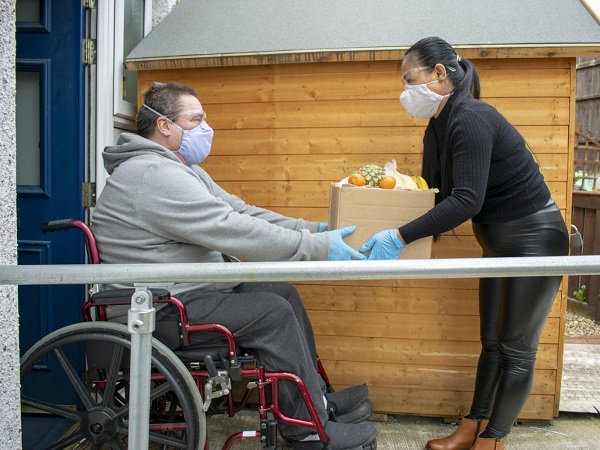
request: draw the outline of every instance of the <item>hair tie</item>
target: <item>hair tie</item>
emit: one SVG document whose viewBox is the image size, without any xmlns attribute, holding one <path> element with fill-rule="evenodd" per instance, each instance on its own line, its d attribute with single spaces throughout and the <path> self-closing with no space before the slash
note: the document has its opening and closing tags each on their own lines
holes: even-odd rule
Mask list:
<svg viewBox="0 0 600 450">
<path fill-rule="evenodd" d="M 462 59 L 458 54 L 456 57 L 458 63 L 460 63 Z"/>
</svg>

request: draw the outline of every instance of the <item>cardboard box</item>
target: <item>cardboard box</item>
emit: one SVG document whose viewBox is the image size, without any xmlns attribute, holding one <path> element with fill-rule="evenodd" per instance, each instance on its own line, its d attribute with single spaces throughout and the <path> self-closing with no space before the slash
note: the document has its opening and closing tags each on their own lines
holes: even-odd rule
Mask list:
<svg viewBox="0 0 600 450">
<path fill-rule="evenodd" d="M 331 184 L 330 191 L 329 217 L 328 221 L 330 230 L 354 225 L 358 228 L 344 240 L 347 244 L 357 250 L 376 233 L 386 229 L 397 228 L 419 217 L 434 207 L 435 198 L 435 190 L 406 190 L 394 189 L 390 190 L 377 188 L 359 187 L 347 184 L 341 185 Z M 433 237 L 426 237 L 413 242 L 403 248 L 400 257 L 402 259 L 422 259 L 431 257 Z"/>
</svg>

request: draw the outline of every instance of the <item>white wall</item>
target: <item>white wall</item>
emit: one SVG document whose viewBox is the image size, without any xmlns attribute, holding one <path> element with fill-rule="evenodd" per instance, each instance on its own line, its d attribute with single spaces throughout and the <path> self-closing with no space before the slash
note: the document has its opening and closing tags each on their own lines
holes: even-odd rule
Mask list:
<svg viewBox="0 0 600 450">
<path fill-rule="evenodd" d="M 152 7 L 153 11 L 152 16 L 152 27 L 155 27 L 172 9 L 180 0 L 153 0 L 153 4 Z"/>
<path fill-rule="evenodd" d="M 0 175 L 0 265 L 12 265 L 17 263 L 16 210 L 16 117 L 15 94 L 16 90 L 15 71 L 16 46 L 15 27 L 15 0 L 0 0 Z M 19 359 L 18 302 L 16 286 L 0 286 L 0 361 L 0 449 L 17 449 L 21 447 L 20 419 Z"/>
</svg>

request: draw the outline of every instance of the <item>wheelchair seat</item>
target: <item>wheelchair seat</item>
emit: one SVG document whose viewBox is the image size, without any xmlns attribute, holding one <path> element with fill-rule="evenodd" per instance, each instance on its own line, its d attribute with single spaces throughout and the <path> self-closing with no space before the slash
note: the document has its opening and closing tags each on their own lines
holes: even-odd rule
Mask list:
<svg viewBox="0 0 600 450">
<path fill-rule="evenodd" d="M 202 365 L 206 356 L 210 356 L 217 369 L 230 369 L 227 351 L 227 342 L 220 334 L 207 332 L 202 333 L 204 339 L 196 338 L 186 346 L 184 339 L 185 328 L 177 311 L 172 314 L 163 314 L 166 318 L 157 317 L 153 334 L 157 339 L 166 345 L 185 363 L 197 363 Z M 135 288 L 117 288 L 98 292 L 91 295 L 89 308 L 95 307 L 100 309 L 99 314 L 104 320 L 115 321 L 108 319 L 109 314 L 105 310 L 107 306 L 113 306 L 129 307 Z M 165 304 L 163 308 L 169 308 L 174 301 L 169 290 L 160 288 L 150 288 L 153 299 L 153 304 Z M 239 363 L 243 365 L 251 365 L 255 363 L 254 356 L 236 345 L 236 354 Z"/>
</svg>

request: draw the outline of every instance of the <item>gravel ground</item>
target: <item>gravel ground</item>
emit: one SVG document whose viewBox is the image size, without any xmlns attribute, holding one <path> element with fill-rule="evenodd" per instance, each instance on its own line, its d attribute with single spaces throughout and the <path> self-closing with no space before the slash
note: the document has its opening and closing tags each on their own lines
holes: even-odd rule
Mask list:
<svg viewBox="0 0 600 450">
<path fill-rule="evenodd" d="M 568 336 L 600 336 L 600 323 L 596 321 L 578 314 L 571 310 L 567 310 L 566 317 L 566 321 L 565 334 Z"/>
</svg>

